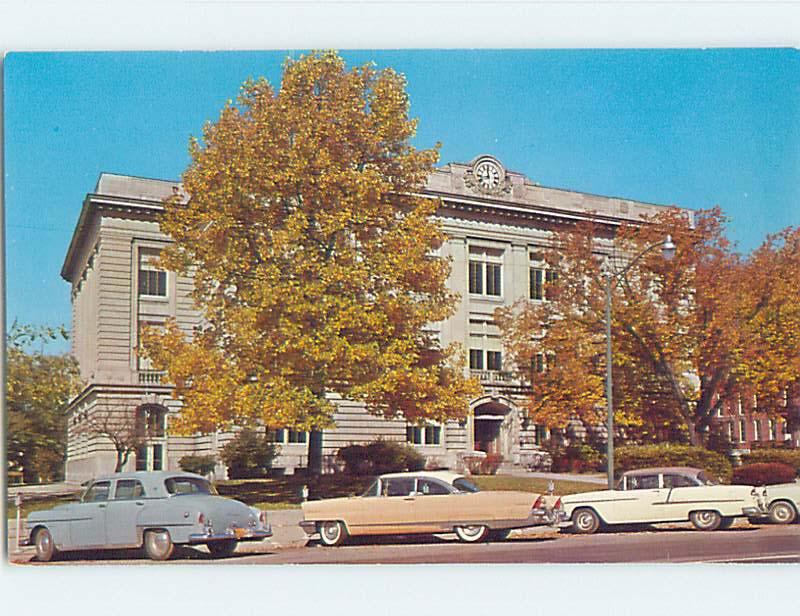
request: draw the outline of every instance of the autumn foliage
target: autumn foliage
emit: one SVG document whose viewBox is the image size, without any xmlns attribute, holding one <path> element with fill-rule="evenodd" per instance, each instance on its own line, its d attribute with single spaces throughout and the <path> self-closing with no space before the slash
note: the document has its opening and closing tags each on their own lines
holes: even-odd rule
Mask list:
<svg viewBox="0 0 800 616">
<path fill-rule="evenodd" d="M 445 288 L 450 263 L 432 255 L 444 237 L 432 217 L 438 202 L 415 195 L 437 160 L 437 149 L 419 150 L 410 145 L 417 123 L 408 117 L 409 104 L 403 77 L 389 69 L 378 71 L 371 64 L 347 70 L 340 56 L 326 51 L 287 61 L 279 90 L 263 80 L 245 82 L 238 100 L 224 107 L 217 122 L 206 125 L 202 140 L 191 141 L 191 162 L 182 179 L 188 197 L 168 201 L 160 228 L 175 240 L 162 259 L 167 268 L 194 274 L 194 297 L 205 321 L 197 332 L 183 332 L 172 322 L 163 333 L 151 331 L 144 336 L 147 352 L 156 364 L 165 367 L 184 405 L 176 428 L 206 431 L 235 425 L 265 424 L 317 431 L 332 424 L 334 395 L 363 401 L 371 412 L 388 417 L 404 416 L 409 422 L 463 416 L 478 384 L 464 378 L 458 348 L 440 348 L 424 326 L 448 318 L 457 299 Z"/>
<path fill-rule="evenodd" d="M 605 332 L 605 277 L 611 276 L 613 361 L 615 422 L 629 436 L 643 440 L 689 440 L 698 443 L 720 405 L 734 402 L 742 392 L 755 393 L 763 400 L 776 399 L 797 380 L 800 356 L 800 287 L 795 283 L 800 275 L 800 231 L 791 228 L 773 237 L 746 259 L 735 253 L 724 236 L 725 220 L 719 208 L 690 214 L 680 209 L 669 208 L 640 224 L 623 224 L 615 233 L 601 223 L 588 221 L 554 234 L 548 265 L 559 273 L 549 292 L 547 301 L 522 301 L 497 313 L 505 343 L 518 366 L 526 371 L 538 353 L 551 358 L 544 372 L 529 371 L 534 390 L 528 402 L 533 420 L 554 427 L 564 427 L 575 416 L 593 426 L 604 421 Z M 659 248 L 669 233 L 677 248 L 673 260 L 664 259 Z"/>
</svg>

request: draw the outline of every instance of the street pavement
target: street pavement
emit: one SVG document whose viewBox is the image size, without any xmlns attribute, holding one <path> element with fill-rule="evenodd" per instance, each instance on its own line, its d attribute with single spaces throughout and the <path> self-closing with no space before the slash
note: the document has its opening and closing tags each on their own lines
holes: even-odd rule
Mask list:
<svg viewBox="0 0 800 616">
<path fill-rule="evenodd" d="M 741 519 L 729 530 L 712 532 L 696 531 L 688 524 L 659 525 L 638 531 L 618 530 L 589 536 L 566 534 L 552 528 L 538 528 L 515 531 L 507 541 L 471 545 L 459 543 L 453 535 L 406 537 L 353 538 L 346 546 L 326 549 L 313 540 L 306 545 L 301 531 L 291 526 L 299 516 L 299 511 L 270 512 L 276 535 L 272 542 L 241 544 L 233 556 L 223 560 L 213 560 L 204 548 L 183 548 L 167 564 L 336 564 L 501 563 L 800 563 L 800 525 L 752 525 Z M 50 565 L 123 564 L 155 565 L 133 550 L 69 553 Z M 31 548 L 11 555 L 11 562 L 36 564 Z"/>
</svg>

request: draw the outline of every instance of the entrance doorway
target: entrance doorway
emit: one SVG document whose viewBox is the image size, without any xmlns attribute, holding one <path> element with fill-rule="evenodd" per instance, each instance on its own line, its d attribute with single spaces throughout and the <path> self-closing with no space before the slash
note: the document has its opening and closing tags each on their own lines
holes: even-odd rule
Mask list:
<svg viewBox="0 0 800 616">
<path fill-rule="evenodd" d="M 484 452 L 488 454 L 499 454 L 508 460 L 511 456 L 511 451 L 514 439 L 512 433 L 511 409 L 500 402 L 492 400 L 479 405 L 474 410 L 474 417 L 473 446 L 475 450 Z"/>
</svg>

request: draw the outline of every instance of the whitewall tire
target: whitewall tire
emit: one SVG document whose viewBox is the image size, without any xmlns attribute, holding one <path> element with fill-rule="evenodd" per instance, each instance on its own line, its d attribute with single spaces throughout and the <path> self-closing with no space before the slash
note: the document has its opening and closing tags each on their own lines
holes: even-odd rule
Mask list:
<svg viewBox="0 0 800 616">
<path fill-rule="evenodd" d="M 171 539 L 169 532 L 165 530 L 147 530 L 144 536 L 144 551 L 148 558 L 157 561 L 166 561 L 171 557 L 174 551 L 174 545 Z"/>
<path fill-rule="evenodd" d="M 341 545 L 348 537 L 347 531 L 343 523 L 339 521 L 326 521 L 318 523 L 318 531 L 320 536 L 320 540 L 323 545 L 330 547 Z"/>
<path fill-rule="evenodd" d="M 601 521 L 597 513 L 593 510 L 589 508 L 579 508 L 573 513 L 572 520 L 572 528 L 575 533 L 582 534 L 593 534 L 598 531 L 601 525 Z"/>
<path fill-rule="evenodd" d="M 789 502 L 783 501 L 778 501 L 771 504 L 769 508 L 769 518 L 772 523 L 777 524 L 790 524 L 795 521 L 797 517 L 797 513 L 794 507 Z"/>
<path fill-rule="evenodd" d="M 483 541 L 488 538 L 490 532 L 487 526 L 480 525 L 473 525 L 469 526 L 458 526 L 454 528 L 456 534 L 459 540 L 466 543 L 477 543 Z"/>
<path fill-rule="evenodd" d="M 722 517 L 718 512 L 709 510 L 703 510 L 690 513 L 690 521 L 697 529 L 705 531 L 713 531 L 718 529 L 722 523 Z"/>
<path fill-rule="evenodd" d="M 36 551 L 36 557 L 38 562 L 49 562 L 57 555 L 58 551 L 57 551 L 51 534 L 48 529 L 42 528 L 35 532 L 34 543 Z"/>
</svg>

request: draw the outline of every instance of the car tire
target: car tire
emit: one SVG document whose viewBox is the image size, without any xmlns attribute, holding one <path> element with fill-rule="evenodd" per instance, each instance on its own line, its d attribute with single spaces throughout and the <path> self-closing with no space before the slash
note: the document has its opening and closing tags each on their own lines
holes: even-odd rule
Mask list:
<svg viewBox="0 0 800 616">
<path fill-rule="evenodd" d="M 790 524 L 797 519 L 797 512 L 791 503 L 784 501 L 778 501 L 772 503 L 769 508 L 769 521 L 775 524 Z"/>
<path fill-rule="evenodd" d="M 454 529 L 455 533 L 460 541 L 467 543 L 478 543 L 488 539 L 490 532 L 487 526 L 483 525 L 469 525 L 467 526 L 456 526 Z"/>
<path fill-rule="evenodd" d="M 489 534 L 489 540 L 497 542 L 505 541 L 508 537 L 512 529 L 499 529 L 497 530 L 491 530 Z"/>
<path fill-rule="evenodd" d="M 174 545 L 171 539 L 169 532 L 165 530 L 147 530 L 144 536 L 144 549 L 146 556 L 152 560 L 159 561 L 166 561 L 171 557 L 174 551 Z"/>
<path fill-rule="evenodd" d="M 712 531 L 717 530 L 721 526 L 723 518 L 718 512 L 711 510 L 702 510 L 698 511 L 695 511 L 690 514 L 690 521 L 698 530 L 707 531 Z"/>
<path fill-rule="evenodd" d="M 58 552 L 56 548 L 51 534 L 47 528 L 41 528 L 35 532 L 34 543 L 36 551 L 36 559 L 40 562 L 49 562 L 57 556 Z"/>
<path fill-rule="evenodd" d="M 587 508 L 579 508 L 572 514 L 572 528 L 574 533 L 581 534 L 594 534 L 601 527 L 601 521 L 598 515 L 593 509 Z"/>
<path fill-rule="evenodd" d="M 321 543 L 327 547 L 332 547 L 342 545 L 346 540 L 348 535 L 347 531 L 343 523 L 339 521 L 324 521 L 317 524 Z"/>
<path fill-rule="evenodd" d="M 215 541 L 207 544 L 207 547 L 210 553 L 213 558 L 225 558 L 231 556 L 236 550 L 238 543 L 236 540 L 222 540 L 220 541 Z"/>
<path fill-rule="evenodd" d="M 719 527 L 719 529 L 724 530 L 730 529 L 734 523 L 736 518 L 731 516 L 724 516 L 721 520 Z"/>
</svg>

